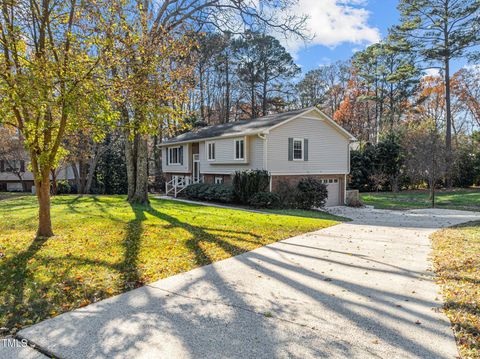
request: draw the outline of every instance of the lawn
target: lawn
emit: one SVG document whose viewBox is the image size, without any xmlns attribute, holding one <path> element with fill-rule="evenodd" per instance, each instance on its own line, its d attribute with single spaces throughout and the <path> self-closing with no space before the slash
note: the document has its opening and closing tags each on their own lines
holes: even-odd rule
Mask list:
<svg viewBox="0 0 480 359">
<path fill-rule="evenodd" d="M 27 193 L 17 192 L 0 192 L 0 200 L 10 199 L 16 197 L 25 196 L 29 196 L 32 194 Z"/>
<path fill-rule="evenodd" d="M 34 196 L 0 200 L 0 320 L 3 334 L 11 333 L 23 327 L 159 279 L 163 278 L 242 253 L 285 238 L 336 224 L 333 216 L 323 219 L 274 214 L 264 214 L 155 199 L 151 198 L 151 206 L 130 206 L 123 196 L 56 196 L 52 202 L 52 213 L 55 236 L 47 240 L 35 239 L 37 204 Z"/>
<path fill-rule="evenodd" d="M 408 191 L 397 193 L 388 192 L 370 193 L 363 193 L 361 196 L 363 203 L 367 205 L 372 205 L 376 208 L 385 209 L 403 209 L 426 208 L 432 207 L 428 191 L 420 190 L 422 191 Z M 436 198 L 436 207 L 441 208 L 480 211 L 480 189 L 467 190 L 463 189 L 462 190 L 442 191 L 438 191 Z"/>
<path fill-rule="evenodd" d="M 480 222 L 473 222 L 439 231 L 432 236 L 434 251 L 434 263 L 445 301 L 444 309 L 451 322 L 462 358 L 480 358 Z"/>
</svg>

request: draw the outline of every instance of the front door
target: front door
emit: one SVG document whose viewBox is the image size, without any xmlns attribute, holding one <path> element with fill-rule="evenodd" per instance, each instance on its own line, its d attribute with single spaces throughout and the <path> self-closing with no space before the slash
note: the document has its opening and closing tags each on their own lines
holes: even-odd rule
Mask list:
<svg viewBox="0 0 480 359">
<path fill-rule="evenodd" d="M 193 181 L 194 183 L 198 183 L 200 180 L 200 165 L 199 154 L 193 154 Z"/>
</svg>

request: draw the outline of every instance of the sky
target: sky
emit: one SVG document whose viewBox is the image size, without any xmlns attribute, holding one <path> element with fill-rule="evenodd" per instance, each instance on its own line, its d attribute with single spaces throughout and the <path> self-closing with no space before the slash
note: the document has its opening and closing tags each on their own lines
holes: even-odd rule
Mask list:
<svg viewBox="0 0 480 359">
<path fill-rule="evenodd" d="M 295 61 L 302 69 L 303 73 L 321 66 L 333 63 L 338 60 L 347 60 L 357 51 L 365 49 L 368 45 L 377 42 L 388 34 L 388 28 L 399 22 L 399 14 L 396 8 L 398 0 L 299 0 L 298 4 L 294 10 L 297 14 L 307 14 L 309 18 L 306 25 L 309 32 L 315 36 L 308 44 L 296 40 L 284 41 L 284 45 L 294 57 Z M 456 61 L 453 65 L 453 70 L 459 69 L 465 63 Z"/>
</svg>

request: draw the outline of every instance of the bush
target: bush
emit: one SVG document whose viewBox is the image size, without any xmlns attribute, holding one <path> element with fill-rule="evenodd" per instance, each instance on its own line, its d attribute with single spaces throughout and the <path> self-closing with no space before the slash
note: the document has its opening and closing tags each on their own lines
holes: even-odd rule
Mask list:
<svg viewBox="0 0 480 359">
<path fill-rule="evenodd" d="M 257 208 L 278 208 L 280 203 L 280 198 L 278 194 L 270 192 L 258 192 L 249 199 L 249 203 L 252 207 Z"/>
<path fill-rule="evenodd" d="M 231 186 L 223 184 L 213 184 L 199 183 L 190 185 L 185 189 L 185 193 L 186 197 L 196 200 L 214 201 L 216 202 L 229 203 L 233 202 L 234 195 L 233 194 L 233 189 Z"/>
<path fill-rule="evenodd" d="M 248 170 L 246 171 L 239 171 L 235 172 L 233 179 L 233 189 L 235 200 L 243 204 L 248 204 L 251 197 L 257 193 L 262 192 L 267 192 L 269 186 L 270 180 L 270 176 L 268 171 L 260 170 Z"/>
<path fill-rule="evenodd" d="M 57 189 L 56 194 L 71 194 L 72 192 L 72 187 L 68 180 L 61 180 L 57 181 Z"/>
<path fill-rule="evenodd" d="M 325 205 L 328 195 L 327 186 L 319 181 L 313 178 L 305 178 L 299 181 L 297 186 L 298 192 L 297 191 L 296 201 L 299 208 L 304 209 L 309 209 L 322 207 Z"/>
<path fill-rule="evenodd" d="M 283 208 L 289 209 L 293 209 L 298 208 L 297 198 L 297 194 L 298 190 L 296 187 L 292 186 L 286 181 L 280 181 L 277 186 L 277 191 L 275 192 L 279 197 L 279 205 Z"/>
</svg>

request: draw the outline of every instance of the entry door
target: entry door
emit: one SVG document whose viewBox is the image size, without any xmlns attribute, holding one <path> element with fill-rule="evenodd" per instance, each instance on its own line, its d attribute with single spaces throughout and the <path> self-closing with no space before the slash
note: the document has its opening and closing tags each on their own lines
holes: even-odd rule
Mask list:
<svg viewBox="0 0 480 359">
<path fill-rule="evenodd" d="M 199 154 L 194 154 L 193 157 L 193 181 L 194 183 L 198 183 L 200 180 L 200 165 Z"/>
</svg>

